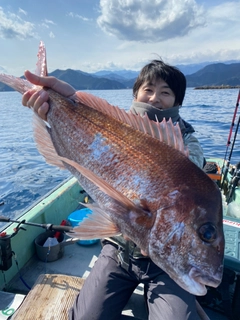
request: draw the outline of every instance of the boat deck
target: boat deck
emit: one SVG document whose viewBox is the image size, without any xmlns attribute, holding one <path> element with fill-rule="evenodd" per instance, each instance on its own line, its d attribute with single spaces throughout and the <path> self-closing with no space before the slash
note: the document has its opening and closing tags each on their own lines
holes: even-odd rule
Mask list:
<svg viewBox="0 0 240 320">
<path fill-rule="evenodd" d="M 87 246 L 79 245 L 77 242 L 64 247 L 64 253 L 62 258 L 52 262 L 42 262 L 35 254 L 33 257 L 21 270 L 21 277 L 30 288 L 34 285 L 40 274 L 62 274 L 76 276 L 83 278 L 86 278 L 90 272 L 100 252 L 101 248 L 100 242 Z M 122 319 L 138 319 L 147 320 L 147 315 L 143 295 L 143 286 L 139 285 L 132 296 L 122 313 Z M 29 290 L 20 278 L 17 274 L 9 284 L 8 291 L 18 293 L 27 294 Z M 211 320 L 227 320 L 226 317 L 209 309 L 205 308 L 205 311 Z"/>
</svg>

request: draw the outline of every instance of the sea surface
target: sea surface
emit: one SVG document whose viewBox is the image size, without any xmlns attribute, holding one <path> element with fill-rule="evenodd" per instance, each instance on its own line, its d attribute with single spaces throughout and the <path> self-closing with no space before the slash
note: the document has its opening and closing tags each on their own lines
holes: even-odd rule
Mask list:
<svg viewBox="0 0 240 320">
<path fill-rule="evenodd" d="M 46 164 L 42 156 L 38 153 L 33 139 L 32 126 L 32 111 L 22 106 L 21 101 L 21 95 L 16 92 L 0 92 L 0 206 L 0 214 L 15 219 L 20 216 L 25 209 L 30 206 L 59 184 L 70 176 L 68 172 Z M 195 129 L 196 135 L 204 149 L 205 157 L 217 157 L 229 159 L 230 152 L 232 148 L 232 143 L 227 149 L 227 143 L 238 95 L 238 89 L 204 90 L 196 90 L 188 87 L 183 105 L 180 111 L 182 118 L 191 123 Z M 128 110 L 132 101 L 132 90 L 110 90 L 88 91 L 91 93 L 105 99 L 110 103 L 124 109 Z M 231 164 L 236 164 L 240 159 L 240 140 L 238 136 L 237 137 L 231 158 Z M 233 142 L 235 133 L 235 129 L 239 120 L 240 112 L 238 111 L 235 121 L 231 138 L 231 142 Z M 0 231 L 5 225 L 0 222 Z"/>
</svg>

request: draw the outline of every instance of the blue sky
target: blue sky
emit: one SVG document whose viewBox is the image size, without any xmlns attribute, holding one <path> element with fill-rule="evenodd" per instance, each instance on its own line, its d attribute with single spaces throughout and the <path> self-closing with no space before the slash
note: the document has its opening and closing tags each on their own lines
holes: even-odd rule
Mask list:
<svg viewBox="0 0 240 320">
<path fill-rule="evenodd" d="M 105 69 L 110 70 L 128 69 L 138 70 L 146 63 L 153 59 L 160 57 L 165 61 L 174 65 L 217 61 L 240 60 L 240 17 L 240 1 L 202 0 L 84 0 L 43 0 L 39 1 L 27 0 L 0 0 L 0 72 L 21 76 L 26 69 L 35 70 L 36 58 L 38 46 L 41 39 L 46 45 L 49 71 L 71 68 L 88 72 L 94 72 Z"/>
</svg>

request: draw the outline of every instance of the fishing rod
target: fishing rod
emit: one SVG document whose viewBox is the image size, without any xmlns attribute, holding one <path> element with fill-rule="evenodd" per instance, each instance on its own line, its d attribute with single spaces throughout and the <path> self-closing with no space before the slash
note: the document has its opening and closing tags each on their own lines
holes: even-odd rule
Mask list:
<svg viewBox="0 0 240 320">
<path fill-rule="evenodd" d="M 239 126 L 240 118 L 238 119 L 238 123 L 236 128 L 234 138 L 229 155 L 227 162 L 226 160 L 228 151 L 228 149 L 231 143 L 231 138 L 233 130 L 234 124 L 235 126 L 235 121 L 239 105 L 240 99 L 240 91 L 239 89 L 238 96 L 234 112 L 232 122 L 230 128 L 229 134 L 227 142 L 226 152 L 225 153 L 224 160 L 221 172 L 221 189 L 223 188 L 224 182 L 226 179 L 227 174 L 229 170 L 230 163 L 236 139 Z M 224 165 L 225 163 L 226 162 L 226 166 Z"/>
<path fill-rule="evenodd" d="M 235 170 L 232 178 L 230 183 L 230 187 L 228 196 L 226 198 L 227 203 L 230 203 L 232 199 L 233 193 L 240 180 L 240 163 L 238 163 L 235 168 Z M 232 145 L 231 150 L 229 155 L 229 159 L 232 159 L 231 158 L 232 154 L 236 140 L 237 135 L 240 123 L 240 117 L 239 115 L 236 128 Z M 230 164 L 230 160 L 229 161 Z"/>
<path fill-rule="evenodd" d="M 231 143 L 231 137 L 235 121 L 236 116 L 238 109 L 240 98 L 240 89 L 238 95 L 238 96 L 235 108 L 235 111 L 234 112 L 232 121 L 229 134 L 227 144 L 227 148 Z"/>
<path fill-rule="evenodd" d="M 235 144 L 236 140 L 239 127 L 240 121 L 240 117 L 239 115 L 238 120 L 235 132 L 233 141 L 232 145 L 229 155 L 228 163 L 229 161 L 229 164 L 232 156 L 232 154 Z"/>
<path fill-rule="evenodd" d="M 41 224 L 37 223 L 27 222 L 24 220 L 20 221 L 18 220 L 14 220 L 8 217 L 2 216 L 0 216 L 0 222 L 7 222 L 18 223 L 18 225 L 15 229 L 14 233 L 11 235 L 14 236 L 20 229 L 25 230 L 24 228 L 20 227 L 22 224 L 25 225 L 34 226 L 43 228 L 47 230 L 61 232 L 69 232 L 71 233 L 73 229 L 73 227 L 69 226 L 61 225 L 45 224 Z"/>
</svg>

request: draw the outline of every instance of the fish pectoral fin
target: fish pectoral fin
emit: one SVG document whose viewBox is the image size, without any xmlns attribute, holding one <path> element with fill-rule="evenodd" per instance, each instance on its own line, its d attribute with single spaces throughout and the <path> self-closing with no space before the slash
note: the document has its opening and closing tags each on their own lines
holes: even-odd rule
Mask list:
<svg viewBox="0 0 240 320">
<path fill-rule="evenodd" d="M 73 228 L 73 233 L 69 234 L 72 237 L 76 237 L 82 240 L 95 239 L 99 239 L 119 235 L 121 231 L 117 227 L 112 221 L 107 213 L 96 204 L 84 204 L 84 206 L 89 208 L 93 212 L 87 216 L 79 225 Z"/>
<path fill-rule="evenodd" d="M 33 127 L 34 139 L 36 143 L 38 151 L 43 155 L 47 163 L 51 164 L 52 165 L 57 166 L 62 169 L 66 169 L 64 165 L 60 159 L 59 161 L 59 157 L 55 149 L 49 133 L 46 127 L 44 120 L 42 120 L 34 111 L 33 118 Z"/>
</svg>

